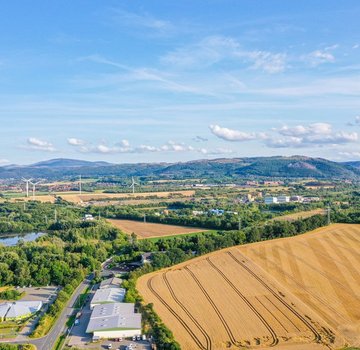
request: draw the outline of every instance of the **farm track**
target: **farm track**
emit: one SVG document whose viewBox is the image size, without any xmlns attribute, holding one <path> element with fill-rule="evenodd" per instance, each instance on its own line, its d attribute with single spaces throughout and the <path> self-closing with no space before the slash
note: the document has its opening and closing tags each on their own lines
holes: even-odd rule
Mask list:
<svg viewBox="0 0 360 350">
<path fill-rule="evenodd" d="M 298 327 L 288 316 L 288 315 L 285 314 L 276 304 L 271 301 L 269 297 L 265 295 L 265 297 L 279 312 L 293 325 L 296 330 L 300 332 L 301 331 Z"/>
<path fill-rule="evenodd" d="M 153 277 L 147 281 L 147 286 L 149 289 L 153 294 L 166 308 L 180 323 L 186 330 L 189 334 L 190 336 L 200 349 L 205 350 L 207 350 L 207 348 L 203 346 L 203 345 L 200 340 L 194 333 L 184 320 L 174 311 L 171 307 L 155 290 L 152 285 L 152 280 L 155 278 Z"/>
<path fill-rule="evenodd" d="M 174 300 L 194 323 L 198 328 L 205 338 L 206 340 L 206 349 L 208 350 L 212 350 L 212 342 L 210 337 L 203 327 L 201 325 L 190 312 L 184 305 L 177 297 L 171 286 L 171 285 L 166 275 L 168 271 L 164 273 L 163 272 L 162 277 L 164 282 L 171 295 Z"/>
<path fill-rule="evenodd" d="M 218 308 L 215 303 L 207 292 L 206 290 L 196 276 L 188 267 L 189 266 L 185 266 L 184 269 L 188 272 L 200 289 L 218 316 L 220 321 L 225 329 L 229 337 L 230 341 L 233 345 L 237 347 L 241 347 L 241 346 L 236 340 L 233 334 L 231 329 L 227 323 L 224 317 Z"/>
<path fill-rule="evenodd" d="M 272 337 L 273 341 L 270 345 L 270 346 L 274 346 L 278 344 L 279 342 L 278 336 L 272 327 L 258 311 L 255 307 L 240 291 L 227 277 L 210 259 L 211 258 L 206 258 L 206 259 L 212 268 L 216 270 L 226 282 L 246 304 L 258 318 L 268 330 Z M 273 317 L 276 319 L 274 316 Z"/>
<path fill-rule="evenodd" d="M 321 335 L 311 323 L 304 317 L 300 314 L 293 308 L 274 291 L 267 283 L 263 281 L 263 279 L 258 276 L 248 267 L 243 263 L 236 258 L 231 252 L 226 252 L 236 263 L 242 267 L 257 280 L 277 299 L 292 313 L 298 317 L 311 331 L 314 335 L 314 342 L 320 343 L 322 339 Z"/>
<path fill-rule="evenodd" d="M 285 331 L 286 332 L 288 332 L 288 330 L 283 324 L 274 314 L 260 299 L 258 296 L 255 296 L 255 298 L 259 303 L 278 323 Z M 272 304 L 274 304 L 271 301 L 269 302 Z"/>
</svg>

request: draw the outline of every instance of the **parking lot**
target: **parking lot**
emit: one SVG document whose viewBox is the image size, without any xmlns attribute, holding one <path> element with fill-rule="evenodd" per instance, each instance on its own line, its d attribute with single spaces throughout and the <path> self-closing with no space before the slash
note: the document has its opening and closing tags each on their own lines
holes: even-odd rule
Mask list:
<svg viewBox="0 0 360 350">
<path fill-rule="evenodd" d="M 44 303 L 46 303 L 54 300 L 58 292 L 58 287 L 48 286 L 50 287 L 32 287 L 20 288 L 17 290 L 21 293 L 23 292 L 25 293 L 22 299 L 22 300 L 31 301 L 41 301 Z"/>
</svg>

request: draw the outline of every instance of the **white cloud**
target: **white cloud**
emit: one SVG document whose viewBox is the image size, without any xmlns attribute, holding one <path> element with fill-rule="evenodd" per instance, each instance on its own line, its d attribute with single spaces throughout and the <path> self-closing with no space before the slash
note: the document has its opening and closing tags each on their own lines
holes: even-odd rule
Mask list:
<svg viewBox="0 0 360 350">
<path fill-rule="evenodd" d="M 126 26 L 132 27 L 137 29 L 142 28 L 156 32 L 167 34 L 174 29 L 173 25 L 170 21 L 158 18 L 155 17 L 148 13 L 134 13 L 130 12 L 120 9 L 114 9 L 112 12 L 112 18 L 113 22 L 117 25 Z"/>
<path fill-rule="evenodd" d="M 130 147 L 130 142 L 128 140 L 124 139 L 122 141 L 121 139 L 120 145 L 123 147 Z"/>
<path fill-rule="evenodd" d="M 253 52 L 247 52 L 245 56 L 247 55 L 249 59 L 253 60 L 253 64 L 251 68 L 256 69 L 262 70 L 268 73 L 279 73 L 284 71 L 286 67 L 286 55 L 281 53 L 274 54 L 269 52 L 263 51 L 255 51 Z"/>
<path fill-rule="evenodd" d="M 308 62 L 311 66 L 315 67 L 322 64 L 327 63 L 331 63 L 335 62 L 335 58 L 333 54 L 327 51 L 323 50 L 324 51 L 319 50 L 315 50 L 307 55 L 303 56 L 303 59 Z"/>
<path fill-rule="evenodd" d="M 218 125 L 210 125 L 211 132 L 216 136 L 227 141 L 236 141 L 241 142 L 255 140 L 263 141 L 266 146 L 273 148 L 289 148 L 310 147 L 328 145 L 336 145 L 352 143 L 358 141 L 359 139 L 358 133 L 354 132 L 340 131 L 334 131 L 332 125 L 328 123 L 314 123 L 307 125 L 299 125 L 290 127 L 286 125 L 279 128 L 272 128 L 273 133 L 250 133 L 232 129 L 225 128 Z"/>
<path fill-rule="evenodd" d="M 216 136 L 227 141 L 248 141 L 253 140 L 257 138 L 257 135 L 254 133 L 249 133 L 232 129 L 227 128 L 219 126 L 220 125 L 210 125 L 209 127 L 212 133 Z"/>
<path fill-rule="evenodd" d="M 2 166 L 10 163 L 9 160 L 8 160 L 4 158 L 0 158 L 0 166 Z"/>
<path fill-rule="evenodd" d="M 132 154 L 151 153 L 172 152 L 176 153 L 189 152 L 205 154 L 211 155 L 220 154 L 225 154 L 232 153 L 232 150 L 226 149 L 218 148 L 214 150 L 208 150 L 204 148 L 196 148 L 190 145 L 180 142 L 176 142 L 171 140 L 159 146 L 143 144 L 136 146 L 131 146 L 129 141 L 125 139 L 113 145 L 109 145 L 104 141 L 98 144 L 86 143 L 88 142 L 84 141 L 80 144 L 72 143 L 77 148 L 79 152 L 84 153 L 116 154 Z"/>
<path fill-rule="evenodd" d="M 286 67 L 287 54 L 281 53 L 275 53 L 259 50 L 250 51 L 242 48 L 238 41 L 232 38 L 220 36 L 210 36 L 193 45 L 182 47 L 170 52 L 162 57 L 161 61 L 166 64 L 174 66 L 193 68 L 197 68 L 210 66 L 224 60 L 230 60 L 243 63 L 250 63 L 249 68 L 263 71 L 269 73 L 278 73 L 284 71 Z"/>
<path fill-rule="evenodd" d="M 72 145 L 73 146 L 81 146 L 85 144 L 85 141 L 81 139 L 75 138 L 68 138 L 67 140 L 68 144 Z"/>
<path fill-rule="evenodd" d="M 338 152 L 338 154 L 347 158 L 351 158 L 352 159 L 356 158 L 360 158 L 360 150 L 358 151 L 344 151 Z"/>
<path fill-rule="evenodd" d="M 28 149 L 35 150 L 43 151 L 52 152 L 56 151 L 55 147 L 49 142 L 35 137 L 31 137 L 27 139 L 27 144 L 26 148 Z"/>
</svg>

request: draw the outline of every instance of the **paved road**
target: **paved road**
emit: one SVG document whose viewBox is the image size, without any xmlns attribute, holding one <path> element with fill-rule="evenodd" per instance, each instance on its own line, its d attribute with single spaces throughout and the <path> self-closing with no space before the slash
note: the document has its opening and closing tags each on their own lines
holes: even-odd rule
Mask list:
<svg viewBox="0 0 360 350">
<path fill-rule="evenodd" d="M 6 341 L 11 343 L 23 344 L 30 343 L 36 345 L 38 350 L 51 350 L 59 336 L 65 331 L 67 319 L 76 311 L 73 307 L 75 302 L 81 293 L 89 286 L 92 279 L 93 279 L 93 275 L 89 275 L 79 286 L 74 293 L 63 310 L 60 316 L 51 330 L 47 335 L 41 338 L 36 339 L 20 340 L 15 339 Z"/>
</svg>

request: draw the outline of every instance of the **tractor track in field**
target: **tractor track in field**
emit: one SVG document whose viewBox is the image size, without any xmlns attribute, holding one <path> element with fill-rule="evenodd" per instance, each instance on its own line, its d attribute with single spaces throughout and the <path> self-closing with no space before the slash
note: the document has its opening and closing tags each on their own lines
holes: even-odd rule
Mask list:
<svg viewBox="0 0 360 350">
<path fill-rule="evenodd" d="M 285 249 L 282 247 L 275 247 L 276 249 L 284 251 L 286 255 L 292 257 L 301 262 L 308 267 L 328 280 L 336 283 L 341 289 L 342 290 L 352 297 L 357 300 L 360 300 L 360 297 L 352 292 L 353 291 L 349 290 L 349 286 L 343 285 L 345 284 L 341 282 L 331 274 L 318 269 L 313 266 L 302 258 L 292 253 L 290 253 Z"/>
<path fill-rule="evenodd" d="M 152 285 L 152 281 L 155 277 L 151 277 L 147 282 L 147 286 L 151 292 L 168 310 L 180 323 L 186 330 L 190 336 L 199 348 L 203 350 L 209 350 L 205 347 L 204 347 L 200 340 L 191 329 L 187 324 L 171 307 L 155 290 Z"/>
<path fill-rule="evenodd" d="M 273 341 L 270 345 L 270 346 L 274 346 L 278 344 L 279 342 L 278 336 L 272 327 L 255 307 L 240 291 L 228 278 L 210 259 L 211 258 L 206 258 L 206 260 L 213 269 L 217 271 L 220 275 L 226 282 L 235 292 L 245 303 L 252 311 L 264 325 L 271 335 L 273 339 Z"/>
<path fill-rule="evenodd" d="M 278 318 L 274 315 L 272 311 L 270 311 L 269 307 L 264 304 L 257 295 L 255 298 L 258 302 L 278 323 L 284 329 L 286 333 L 290 332 L 288 330 Z M 273 304 L 270 300 L 270 304 L 273 305 Z"/>
<path fill-rule="evenodd" d="M 218 308 L 215 303 L 205 289 L 194 273 L 188 268 L 188 265 L 183 268 L 187 271 L 198 286 L 210 304 L 217 315 L 221 323 L 225 329 L 229 337 L 230 341 L 234 346 L 238 347 L 242 347 L 239 343 L 235 338 L 233 333 L 231 329 L 227 323 L 224 317 Z"/>
<path fill-rule="evenodd" d="M 281 310 L 275 303 L 274 304 L 266 294 L 265 297 L 280 313 L 295 327 L 297 331 L 301 332 L 301 330 L 299 328 L 288 315 Z"/>
<path fill-rule="evenodd" d="M 316 329 L 309 321 L 293 308 L 274 291 L 265 281 L 256 274 L 247 266 L 242 262 L 235 257 L 231 252 L 226 252 L 238 265 L 242 267 L 251 275 L 262 285 L 273 295 L 274 295 L 276 299 L 280 301 L 289 311 L 295 315 L 310 329 L 314 336 L 314 342 L 321 343 L 322 339 L 321 335 Z"/>
<path fill-rule="evenodd" d="M 166 275 L 167 275 L 168 271 L 164 273 L 163 272 L 162 277 L 164 282 L 173 299 L 181 308 L 193 322 L 198 328 L 205 338 L 206 340 L 206 349 L 208 350 L 212 350 L 212 343 L 211 339 L 209 335 L 201 325 L 190 312 L 185 306 L 177 297 Z"/>
<path fill-rule="evenodd" d="M 298 282 L 297 279 L 290 274 L 279 268 L 278 264 L 272 260 L 271 259 L 267 259 L 267 263 L 269 263 L 280 273 L 288 278 L 301 290 L 305 292 L 310 296 L 317 300 L 319 302 L 324 306 L 333 312 L 345 322 L 348 322 L 348 320 L 334 308 L 330 305 L 327 301 L 315 294 L 303 285 Z M 259 253 L 255 252 L 254 253 L 254 254 L 263 260 L 264 259 Z"/>
</svg>

